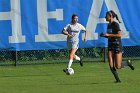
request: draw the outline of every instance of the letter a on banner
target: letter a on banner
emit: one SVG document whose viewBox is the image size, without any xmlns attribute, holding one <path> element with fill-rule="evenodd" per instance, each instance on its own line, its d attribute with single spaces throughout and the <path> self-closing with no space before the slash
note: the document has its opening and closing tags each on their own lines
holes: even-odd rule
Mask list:
<svg viewBox="0 0 140 93">
<path fill-rule="evenodd" d="M 99 18 L 104 1 L 106 5 L 108 9 L 108 10 L 112 10 L 116 12 L 117 13 L 119 18 L 121 22 L 120 27 L 122 31 L 122 36 L 123 34 L 122 38 L 129 38 L 129 32 L 127 32 L 123 21 L 120 13 L 116 3 L 115 0 L 93 0 L 93 3 L 91 8 L 90 13 L 87 24 L 87 27 L 86 27 L 89 32 L 89 35 L 88 40 L 97 40 L 98 38 L 98 33 L 95 33 L 95 32 L 97 25 L 97 24 L 102 23 L 107 23 L 105 19 L 106 18 Z"/>
</svg>

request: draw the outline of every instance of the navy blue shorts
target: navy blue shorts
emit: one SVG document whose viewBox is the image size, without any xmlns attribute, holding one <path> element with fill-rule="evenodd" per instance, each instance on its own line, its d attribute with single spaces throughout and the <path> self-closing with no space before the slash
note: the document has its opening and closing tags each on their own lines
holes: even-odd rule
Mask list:
<svg viewBox="0 0 140 93">
<path fill-rule="evenodd" d="M 123 50 L 121 46 L 108 46 L 108 51 L 113 51 L 115 54 L 122 53 Z"/>
</svg>

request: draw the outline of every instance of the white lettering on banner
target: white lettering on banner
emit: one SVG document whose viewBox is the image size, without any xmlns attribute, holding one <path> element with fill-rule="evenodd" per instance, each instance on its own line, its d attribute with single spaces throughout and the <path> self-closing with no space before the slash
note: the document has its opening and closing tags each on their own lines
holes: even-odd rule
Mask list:
<svg viewBox="0 0 140 93">
<path fill-rule="evenodd" d="M 9 43 L 18 43 L 25 42 L 25 36 L 22 35 L 21 22 L 20 7 L 20 0 L 11 0 L 11 11 L 9 12 L 0 12 L 0 20 L 11 20 L 12 26 L 12 36 L 9 36 Z"/>
<path fill-rule="evenodd" d="M 103 0 L 93 0 L 94 2 L 93 1 L 92 6 L 90 12 L 90 13 L 87 24 L 86 28 L 89 32 L 88 40 L 97 40 L 98 38 L 98 33 L 95 33 L 96 28 L 98 23 L 105 23 L 106 22 L 104 18 L 100 19 L 99 18 L 100 12 L 103 4 Z"/>
<path fill-rule="evenodd" d="M 87 25 L 86 27 L 89 32 L 89 35 L 88 40 L 97 40 L 98 38 L 98 33 L 95 33 L 96 29 L 98 23 L 107 23 L 105 19 L 106 18 L 99 18 L 100 14 L 103 4 L 103 2 L 105 2 L 108 9 L 109 10 L 113 10 L 117 13 L 119 18 L 122 23 L 121 22 L 120 27 L 122 31 L 122 38 L 129 38 L 129 32 L 127 32 L 123 21 L 120 13 L 116 3 L 115 0 L 92 0 L 94 1 L 91 8 L 90 13 L 88 20 Z"/>
<path fill-rule="evenodd" d="M 56 11 L 47 12 L 47 0 L 37 0 L 37 11 L 38 15 L 37 13 L 38 17 L 38 35 L 35 36 L 35 42 L 41 42 L 56 41 L 64 41 L 66 40 L 66 36 L 65 36 L 61 34 L 49 35 L 48 32 L 48 19 L 52 18 L 56 18 L 56 20 L 63 20 L 63 9 L 56 9 Z"/>
<path fill-rule="evenodd" d="M 115 0 L 105 0 L 107 6 L 109 10 L 114 10 L 115 12 L 118 16 L 121 22 L 120 27 L 122 31 L 122 38 L 129 38 L 130 36 L 129 37 L 129 32 L 127 31 L 123 21 L 120 13 Z"/>
<path fill-rule="evenodd" d="M 59 21 L 59 20 L 63 20 L 63 9 L 56 9 L 56 11 L 51 11 L 47 12 L 47 0 L 37 0 L 37 7 L 38 25 L 38 35 L 35 35 L 35 42 L 41 42 L 58 41 L 66 41 L 66 36 L 61 34 L 48 34 L 48 19 L 54 18 Z M 122 31 L 122 38 L 129 38 L 129 33 L 126 29 L 120 13 L 115 0 L 93 0 L 93 1 L 90 12 L 86 27 L 89 32 L 89 35 L 88 40 L 98 40 L 98 33 L 94 32 L 96 31 L 97 24 L 102 23 L 107 23 L 105 19 L 106 18 L 99 18 L 104 1 L 106 5 L 108 9 L 109 10 L 113 10 L 117 13 L 119 18 L 122 23 L 121 22 L 120 27 Z M 26 37 L 23 35 L 22 34 L 21 19 L 20 0 L 10 0 L 11 4 L 11 11 L 9 12 L 0 12 L 0 20 L 11 20 L 12 30 L 12 34 L 13 35 L 9 36 L 9 43 L 25 43 L 26 41 Z M 84 36 L 84 34 L 81 35 Z"/>
</svg>

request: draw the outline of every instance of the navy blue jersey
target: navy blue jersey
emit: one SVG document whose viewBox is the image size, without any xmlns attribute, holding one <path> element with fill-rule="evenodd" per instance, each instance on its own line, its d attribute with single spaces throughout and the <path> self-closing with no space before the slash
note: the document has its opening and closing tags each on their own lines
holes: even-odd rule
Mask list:
<svg viewBox="0 0 140 93">
<path fill-rule="evenodd" d="M 108 40 L 108 44 L 109 50 L 117 50 L 115 49 L 119 50 L 118 49 L 121 51 L 122 50 L 122 46 L 121 39 L 120 37 L 109 37 Z M 108 24 L 107 31 L 108 34 L 118 34 L 119 31 L 121 31 L 118 23 L 114 21 L 115 22 L 113 22 L 110 24 Z"/>
</svg>

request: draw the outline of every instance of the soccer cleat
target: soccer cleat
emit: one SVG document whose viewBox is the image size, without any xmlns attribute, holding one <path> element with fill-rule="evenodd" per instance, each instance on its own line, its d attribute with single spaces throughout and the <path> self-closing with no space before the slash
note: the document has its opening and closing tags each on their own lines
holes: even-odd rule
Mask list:
<svg viewBox="0 0 140 93">
<path fill-rule="evenodd" d="M 127 63 L 129 67 L 133 70 L 135 69 L 131 61 L 129 60 L 127 60 Z"/>
<path fill-rule="evenodd" d="M 83 66 L 83 62 L 81 58 L 80 57 L 80 62 L 79 60 L 80 66 Z"/>
<path fill-rule="evenodd" d="M 65 72 L 65 74 L 68 70 L 68 68 L 64 69 L 63 68 L 63 72 Z"/>
<path fill-rule="evenodd" d="M 121 83 L 121 81 L 120 80 L 116 80 L 115 83 Z"/>
<path fill-rule="evenodd" d="M 66 72 L 66 69 L 63 69 L 63 72 Z"/>
</svg>

